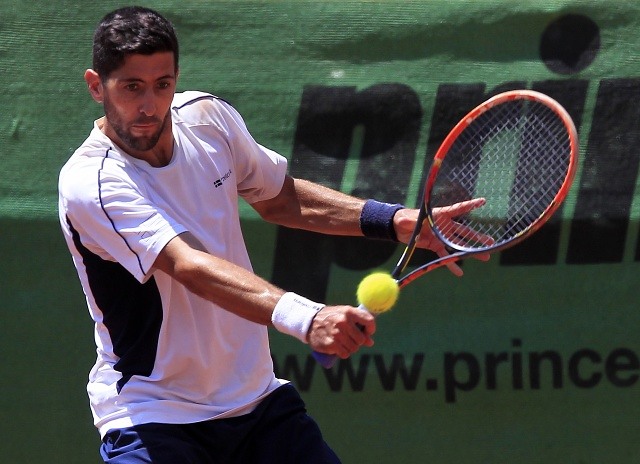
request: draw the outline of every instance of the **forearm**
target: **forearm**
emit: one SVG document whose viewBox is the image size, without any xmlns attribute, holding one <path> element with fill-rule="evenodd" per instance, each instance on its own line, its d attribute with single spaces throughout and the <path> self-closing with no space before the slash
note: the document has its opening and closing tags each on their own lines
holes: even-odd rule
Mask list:
<svg viewBox="0 0 640 464">
<path fill-rule="evenodd" d="M 365 201 L 332 189 L 300 179 L 295 179 L 288 177 L 280 194 L 274 199 L 254 204 L 253 206 L 265 220 L 283 226 L 326 234 L 349 236 L 363 236 L 360 226 L 360 217 Z"/>
<path fill-rule="evenodd" d="M 283 290 L 245 269 L 193 247 L 188 242 L 193 239 L 187 233 L 173 239 L 165 248 L 156 261 L 155 267 L 171 276 L 193 293 L 248 320 L 265 325 L 270 324 L 272 310 L 284 293 Z"/>
<path fill-rule="evenodd" d="M 277 329 L 306 343 L 310 325 L 316 314 L 324 305 L 316 303 L 293 293 L 288 293 L 249 271 L 230 262 L 207 253 L 198 240 L 189 233 L 184 233 L 170 241 L 155 262 L 155 268 L 169 275 L 184 286 L 191 292 L 242 318 L 264 325 L 273 325 Z"/>
<path fill-rule="evenodd" d="M 181 260 L 176 260 L 168 267 L 161 268 L 193 293 L 241 317 L 260 324 L 266 325 L 271 323 L 271 314 L 276 304 L 285 292 L 281 289 L 243 268 L 199 250 L 192 249 L 181 252 L 188 255 L 182 255 Z M 178 243 L 169 243 L 173 248 Z"/>
</svg>

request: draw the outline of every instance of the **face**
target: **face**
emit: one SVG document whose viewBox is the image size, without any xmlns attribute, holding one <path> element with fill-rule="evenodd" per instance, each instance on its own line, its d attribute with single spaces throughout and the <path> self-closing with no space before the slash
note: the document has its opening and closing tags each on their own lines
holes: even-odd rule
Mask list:
<svg viewBox="0 0 640 464">
<path fill-rule="evenodd" d="M 173 52 L 162 52 L 149 55 L 129 55 L 119 69 L 111 73 L 106 81 L 102 82 L 99 77 L 85 74 L 91 92 L 94 98 L 103 104 L 105 113 L 103 131 L 117 144 L 133 156 L 146 159 L 151 152 L 169 150 L 172 146 L 170 106 L 175 92 L 177 76 L 175 70 Z"/>
</svg>

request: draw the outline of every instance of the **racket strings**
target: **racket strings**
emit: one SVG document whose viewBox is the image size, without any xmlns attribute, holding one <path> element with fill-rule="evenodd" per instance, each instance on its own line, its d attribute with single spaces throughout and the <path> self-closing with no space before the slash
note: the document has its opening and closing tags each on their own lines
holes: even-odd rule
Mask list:
<svg viewBox="0 0 640 464">
<path fill-rule="evenodd" d="M 480 197 L 487 199 L 486 205 L 454 221 L 435 221 L 434 230 L 445 242 L 466 248 L 479 249 L 497 246 L 526 232 L 545 212 L 553 202 L 567 175 L 570 162 L 570 142 L 565 125 L 561 118 L 544 104 L 524 99 L 505 102 L 478 116 L 456 139 L 443 161 L 434 185 L 431 206 L 436 207 Z"/>
</svg>

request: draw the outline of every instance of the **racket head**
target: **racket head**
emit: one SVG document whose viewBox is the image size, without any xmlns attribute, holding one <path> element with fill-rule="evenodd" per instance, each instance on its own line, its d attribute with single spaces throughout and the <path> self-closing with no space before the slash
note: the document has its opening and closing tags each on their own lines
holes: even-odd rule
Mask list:
<svg viewBox="0 0 640 464">
<path fill-rule="evenodd" d="M 436 153 L 426 181 L 424 197 L 428 223 L 435 235 L 452 250 L 467 253 L 481 253 L 492 252 L 515 245 L 537 231 L 556 211 L 568 193 L 577 168 L 578 138 L 576 128 L 569 114 L 558 102 L 541 93 L 528 90 L 518 90 L 498 94 L 472 110 L 450 132 Z M 474 198 L 485 198 L 487 204 L 457 219 L 462 228 L 450 222 L 439 222 L 434 214 L 434 209 Z M 476 239 L 474 234 L 479 234 L 486 239 Z"/>
<path fill-rule="evenodd" d="M 399 273 L 406 267 L 415 246 L 415 238 L 420 231 L 420 223 L 393 274 L 401 288 L 430 271 L 474 254 L 495 252 L 515 245 L 533 234 L 549 220 L 566 197 L 576 172 L 578 160 L 578 134 L 571 117 L 559 103 L 545 94 L 529 90 L 516 90 L 498 94 L 476 107 L 458 122 L 443 141 L 435 155 L 426 179 L 421 209 L 433 234 L 447 246 L 450 254 L 418 267 L 401 278 Z M 439 222 L 434 210 L 474 198 L 485 198 L 485 205 L 451 221 Z"/>
</svg>

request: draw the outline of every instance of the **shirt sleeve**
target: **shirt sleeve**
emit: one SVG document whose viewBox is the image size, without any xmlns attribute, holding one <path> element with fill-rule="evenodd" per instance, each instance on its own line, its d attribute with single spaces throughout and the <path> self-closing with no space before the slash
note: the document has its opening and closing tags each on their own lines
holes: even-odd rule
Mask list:
<svg viewBox="0 0 640 464">
<path fill-rule="evenodd" d="M 116 162 L 107 158 L 102 160 L 99 170 L 79 166 L 60 179 L 61 206 L 69 224 L 76 232 L 83 246 L 103 259 L 120 263 L 141 283 L 149 278 L 151 269 L 158 255 L 170 240 L 186 230 L 183 226 L 174 221 L 163 211 L 150 202 L 138 188 L 134 180 L 119 169 L 111 169 Z"/>
<path fill-rule="evenodd" d="M 185 122 L 201 131 L 205 138 L 222 136 L 228 145 L 233 164 L 237 191 L 239 196 L 249 203 L 271 199 L 280 193 L 286 176 L 287 166 L 287 159 L 273 150 L 267 148 L 256 142 L 250 133 L 242 117 L 236 109 L 224 100 L 207 93 L 189 91 L 175 95 L 173 106 L 174 115 Z"/>
<path fill-rule="evenodd" d="M 236 169 L 237 187 L 239 195 L 250 204 L 258 201 L 270 199 L 278 195 L 283 186 L 287 170 L 287 159 L 278 153 L 256 142 L 246 126 L 240 114 L 231 105 L 221 102 L 226 110 L 225 119 L 227 127 L 230 148 L 233 156 Z"/>
</svg>

